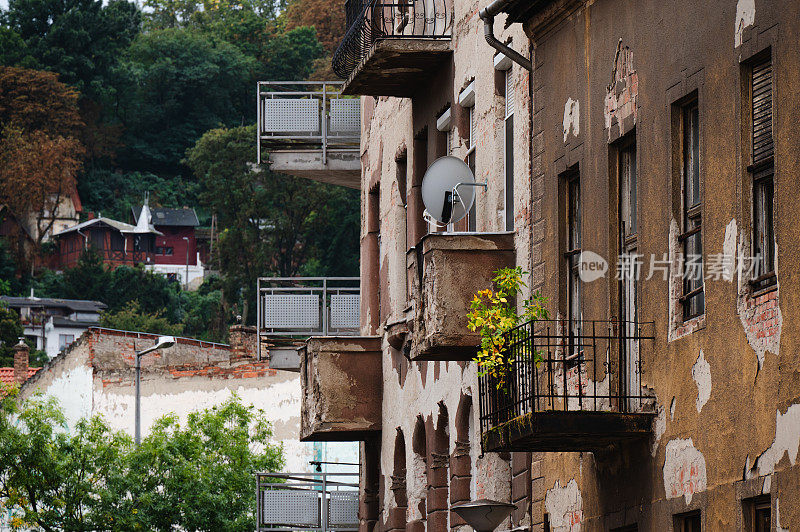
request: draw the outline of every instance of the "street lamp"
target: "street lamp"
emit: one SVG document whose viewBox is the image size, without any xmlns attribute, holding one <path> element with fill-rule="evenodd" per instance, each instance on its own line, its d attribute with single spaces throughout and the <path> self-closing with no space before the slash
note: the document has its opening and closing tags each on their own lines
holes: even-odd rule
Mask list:
<svg viewBox="0 0 800 532">
<path fill-rule="evenodd" d="M 140 416 L 141 412 L 140 401 L 140 379 L 141 357 L 156 350 L 170 347 L 175 344 L 175 338 L 172 336 L 159 336 L 155 344 L 152 346 L 143 350 L 135 352 L 135 443 L 138 448 L 141 437 L 141 421 Z"/>
<path fill-rule="evenodd" d="M 185 283 L 185 290 L 188 291 L 189 275 L 189 237 L 183 237 L 183 240 L 186 241 L 186 258 Z"/>
</svg>

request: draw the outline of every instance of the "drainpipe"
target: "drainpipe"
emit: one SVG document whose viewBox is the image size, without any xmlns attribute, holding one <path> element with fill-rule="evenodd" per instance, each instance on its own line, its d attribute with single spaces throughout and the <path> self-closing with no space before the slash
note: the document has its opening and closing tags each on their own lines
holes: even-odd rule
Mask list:
<svg viewBox="0 0 800 532">
<path fill-rule="evenodd" d="M 506 5 L 510 3 L 510 0 L 494 0 L 492 3 L 479 11 L 479 16 L 484 22 L 484 33 L 487 43 L 492 47 L 505 55 L 528 71 L 532 71 L 532 66 L 531 61 L 497 39 L 494 34 L 493 28 L 494 18 Z"/>
</svg>

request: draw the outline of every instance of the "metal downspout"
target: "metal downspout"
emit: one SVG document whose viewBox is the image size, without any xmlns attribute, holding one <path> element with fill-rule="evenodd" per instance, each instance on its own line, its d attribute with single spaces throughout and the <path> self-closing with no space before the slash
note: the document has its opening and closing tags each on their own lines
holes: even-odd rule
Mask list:
<svg viewBox="0 0 800 532">
<path fill-rule="evenodd" d="M 494 17 L 508 4 L 510 0 L 494 0 L 492 3 L 479 11 L 479 16 L 484 22 L 484 33 L 487 43 L 492 47 L 505 55 L 528 71 L 532 71 L 532 66 L 531 61 L 500 41 L 495 37 L 493 29 Z"/>
</svg>

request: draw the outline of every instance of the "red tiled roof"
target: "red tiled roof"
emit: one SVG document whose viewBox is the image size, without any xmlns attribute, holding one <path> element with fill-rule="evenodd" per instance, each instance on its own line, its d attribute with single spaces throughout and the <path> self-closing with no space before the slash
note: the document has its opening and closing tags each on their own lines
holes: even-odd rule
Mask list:
<svg viewBox="0 0 800 532">
<path fill-rule="evenodd" d="M 7 384 L 14 384 L 14 367 L 0 367 L 0 382 Z M 29 368 L 27 378 L 32 377 L 40 368 Z"/>
</svg>

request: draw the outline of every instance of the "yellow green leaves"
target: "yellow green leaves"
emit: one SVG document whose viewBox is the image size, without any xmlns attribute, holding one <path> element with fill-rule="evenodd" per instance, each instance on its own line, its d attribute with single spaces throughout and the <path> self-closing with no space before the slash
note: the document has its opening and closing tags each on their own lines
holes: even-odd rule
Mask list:
<svg viewBox="0 0 800 532">
<path fill-rule="evenodd" d="M 547 299 L 536 292 L 529 298 L 520 302 L 521 314 L 517 310 L 516 297 L 522 287 L 527 287 L 521 278 L 529 274 L 520 267 L 506 268 L 495 271 L 493 279 L 494 289 L 486 289 L 478 291 L 470 302 L 470 310 L 467 315 L 467 326 L 470 331 L 479 331 L 481 343 L 473 361 L 477 363 L 479 376 L 489 375 L 494 381 L 499 389 L 505 387 L 507 374 L 514 361 L 508 351 L 506 333 L 522 323 L 533 320 L 547 319 L 547 311 L 543 306 Z M 533 353 L 535 360 L 539 354 Z"/>
</svg>

